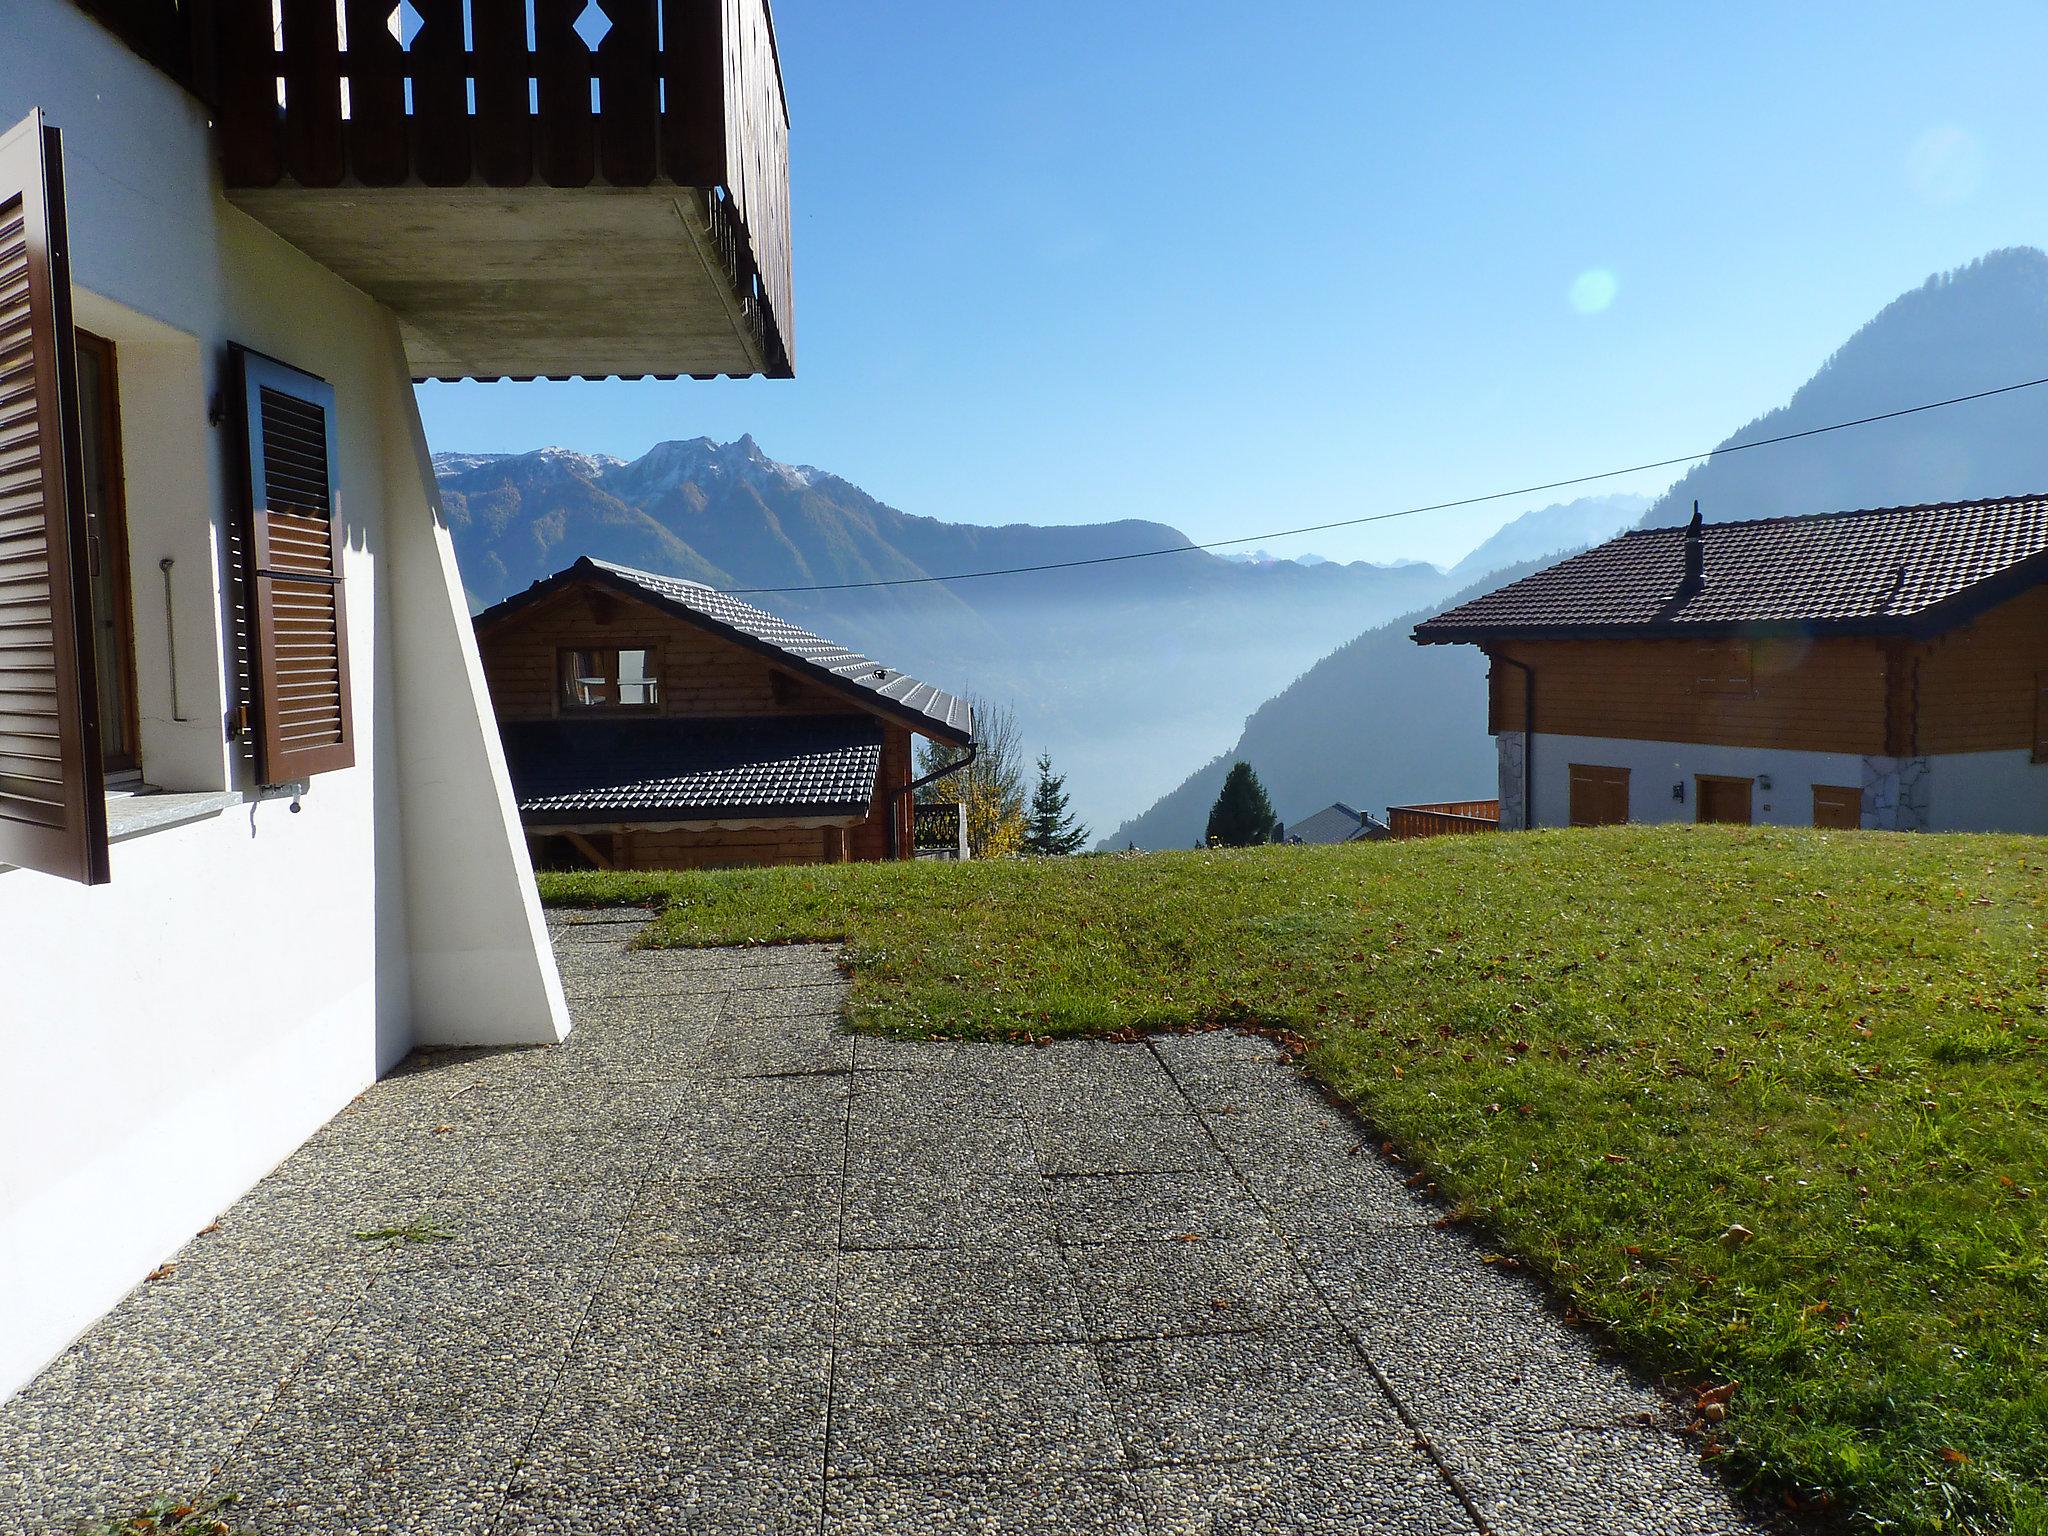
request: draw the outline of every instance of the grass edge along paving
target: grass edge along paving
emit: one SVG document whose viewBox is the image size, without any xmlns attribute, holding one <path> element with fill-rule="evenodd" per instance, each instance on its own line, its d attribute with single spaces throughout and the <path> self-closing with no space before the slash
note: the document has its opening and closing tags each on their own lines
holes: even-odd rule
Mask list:
<svg viewBox="0 0 2048 1536">
<path fill-rule="evenodd" d="M 1305 1064 L 1436 1181 L 1453 1205 L 1650 1372 L 1700 1387 L 1740 1383 L 1703 1448 L 1735 1480 L 1868 1531 L 2048 1533 L 2048 839 L 1670 827 L 1606 829 L 1386 844 L 964 864 L 875 864 L 689 874 L 547 875 L 543 893 L 556 905 L 645 904 L 664 908 L 646 941 L 665 946 L 844 940 L 853 970 L 850 1023 L 889 1035 L 1003 1038 L 1244 1023 L 1289 1030 L 1311 1042 Z"/>
</svg>

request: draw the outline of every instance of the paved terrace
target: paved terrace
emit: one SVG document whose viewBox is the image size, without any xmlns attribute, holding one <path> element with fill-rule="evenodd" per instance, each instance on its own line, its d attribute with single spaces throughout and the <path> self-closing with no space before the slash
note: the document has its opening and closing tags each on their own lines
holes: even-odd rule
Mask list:
<svg viewBox="0 0 2048 1536">
<path fill-rule="evenodd" d="M 161 1492 L 241 1491 L 243 1522 L 260 1532 L 573 1533 L 1185 1533 L 1732 1532 L 1752 1529 L 1696 1463 L 1658 1396 L 1603 1363 L 1514 1276 L 1489 1266 L 1358 1143 L 1358 1134 L 1260 1040 L 1225 1034 L 1039 1048 L 875 1042 L 836 1027 L 844 986 L 829 949 L 629 953 L 641 913 L 560 919 L 557 940 L 580 1027 L 559 1049 L 418 1057 L 355 1103 L 0 1411 L 0 1531 L 63 1531 Z M 354 1233 L 416 1224 L 449 1239 L 373 1246 Z"/>
</svg>

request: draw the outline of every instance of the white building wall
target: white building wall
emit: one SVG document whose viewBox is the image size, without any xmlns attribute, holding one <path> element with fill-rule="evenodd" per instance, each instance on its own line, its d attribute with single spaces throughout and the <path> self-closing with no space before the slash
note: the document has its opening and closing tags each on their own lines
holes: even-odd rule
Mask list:
<svg viewBox="0 0 2048 1536">
<path fill-rule="evenodd" d="M 1569 768 L 1575 762 L 1630 770 L 1630 820 L 1647 823 L 1696 820 L 1696 775 L 1753 778 L 1752 813 L 1756 825 L 1811 826 L 1814 785 L 1862 788 L 1866 826 L 1898 830 L 2048 832 L 2048 765 L 2034 763 L 2026 751 L 1939 755 L 1905 760 L 1852 754 L 1536 734 L 1533 777 L 1536 827 L 1567 826 L 1570 818 Z M 1520 803 L 1523 737 L 1503 732 L 1500 759 L 1503 825 L 1514 826 L 1509 802 Z"/>
<path fill-rule="evenodd" d="M 0 127 L 39 107 L 63 133 L 78 321 L 115 341 L 119 365 L 144 774 L 167 789 L 229 793 L 250 788 L 239 750 L 226 743 L 224 552 L 235 479 L 232 424 L 208 422 L 210 402 L 229 401 L 226 344 L 239 341 L 327 379 L 335 388 L 358 766 L 314 778 L 297 814 L 283 799 L 237 804 L 115 844 L 110 885 L 92 889 L 0 866 L 0 1397 L 13 1391 L 142 1276 L 418 1041 L 554 1041 L 567 1017 L 530 882 L 393 320 L 371 301 L 226 204 L 216 186 L 203 108 L 63 0 L 4 0 Z M 167 619 L 176 624 L 177 720 L 172 709 Z M 169 609 L 159 559 L 174 559 Z"/>
<path fill-rule="evenodd" d="M 1535 738 L 1534 795 L 1537 826 L 1549 827 L 1569 825 L 1569 767 L 1572 762 L 1630 769 L 1630 820 L 1651 823 L 1696 819 L 1694 774 L 1759 778 L 1753 797 L 1753 816 L 1757 825 L 1811 826 L 1811 787 L 1816 784 L 1857 787 L 1863 783 L 1863 757 L 1855 754 L 1818 753 L 1539 734 Z M 1683 800 L 1673 796 L 1677 785 L 1683 785 Z M 1760 780 L 1769 777 L 1769 790 Z"/>
<path fill-rule="evenodd" d="M 1944 755 L 1929 758 L 1929 824 L 1934 831 L 2005 831 L 2048 836 L 2048 763 L 2036 763 L 2027 750 Z"/>
</svg>

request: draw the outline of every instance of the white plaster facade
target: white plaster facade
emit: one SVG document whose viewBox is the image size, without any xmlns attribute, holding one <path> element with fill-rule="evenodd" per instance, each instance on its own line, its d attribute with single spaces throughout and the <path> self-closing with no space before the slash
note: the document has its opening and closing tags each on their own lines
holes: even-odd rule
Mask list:
<svg viewBox="0 0 2048 1536">
<path fill-rule="evenodd" d="M 1905 759 L 1850 754 L 1538 734 L 1534 746 L 1533 795 L 1536 827 L 1564 827 L 1570 822 L 1570 766 L 1575 763 L 1629 769 L 1629 818 L 1646 823 L 1696 820 L 1696 776 L 1753 778 L 1752 813 L 1756 825 L 1811 826 L 1815 785 L 1860 788 L 1865 828 L 1911 831 L 2000 831 L 2048 833 L 2048 767 L 2024 751 L 1947 754 Z M 1521 816 L 1525 739 L 1521 732 L 1502 732 L 1497 739 L 1503 828 L 1527 826 Z"/>
<path fill-rule="evenodd" d="M 0 130 L 39 108 L 63 134 L 77 323 L 116 344 L 144 777 L 193 800 L 132 803 L 169 824 L 115 836 L 111 884 L 89 888 L 17 868 L 0 874 L 0 1356 L 0 1398 L 20 1386 L 78 1332 L 406 1051 L 422 1043 L 552 1043 L 569 1027 L 413 399 L 398 328 L 390 313 L 229 205 L 221 195 L 203 107 L 63 0 L 0 2 Z M 229 706 L 226 541 L 236 489 L 232 434 L 209 407 L 229 395 L 228 344 L 241 343 L 327 380 L 336 391 L 336 490 L 345 524 L 356 766 L 313 778 L 298 805 L 254 796 L 248 767 L 223 727 Z M 173 712 L 167 626 L 175 625 L 177 711 Z M 169 604 L 160 559 L 173 559 Z"/>
</svg>

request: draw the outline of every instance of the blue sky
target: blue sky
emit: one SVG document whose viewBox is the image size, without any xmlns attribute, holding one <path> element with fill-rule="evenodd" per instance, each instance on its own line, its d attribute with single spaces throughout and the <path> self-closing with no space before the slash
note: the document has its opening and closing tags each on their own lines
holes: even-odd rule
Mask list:
<svg viewBox="0 0 2048 1536">
<path fill-rule="evenodd" d="M 1474 6 L 1135 0 L 1125 3 L 778 0 L 777 21 L 793 118 L 798 380 L 423 386 L 419 397 L 434 448 L 512 452 L 551 443 L 630 456 L 667 437 L 755 435 L 772 456 L 831 468 L 906 511 L 977 523 L 1159 519 L 1206 540 L 1487 491 L 1704 447 L 1786 396 L 1853 330 L 1906 287 L 2000 246 L 2048 242 L 2048 115 L 2032 109 L 2048 44 L 2048 0 L 1986 0 L 1963 11 L 1921 4 Z M 1274 545 L 1346 558 L 1454 558 L 1520 507 L 1499 506 Z"/>
</svg>

